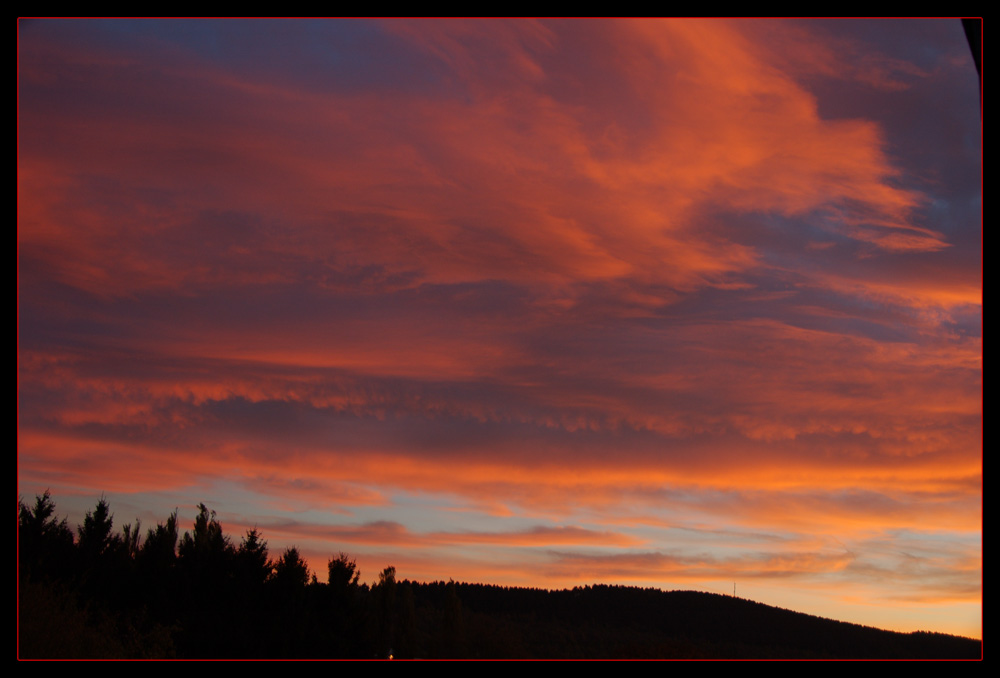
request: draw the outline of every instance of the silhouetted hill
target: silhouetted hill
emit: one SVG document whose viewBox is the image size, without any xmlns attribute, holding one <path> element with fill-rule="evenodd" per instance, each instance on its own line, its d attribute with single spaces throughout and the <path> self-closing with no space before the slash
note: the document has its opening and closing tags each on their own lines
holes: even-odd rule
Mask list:
<svg viewBox="0 0 1000 678">
<path fill-rule="evenodd" d="M 456 584 L 456 594 L 464 607 L 469 656 L 509 656 L 607 658 L 925 658 L 981 658 L 980 641 L 934 633 L 898 633 L 812 616 L 733 597 L 692 591 L 665 592 L 655 589 L 598 585 L 560 591 L 508 588 L 475 584 Z M 439 608 L 442 584 L 412 584 L 418 601 L 426 597 Z"/>
<path fill-rule="evenodd" d="M 47 493 L 30 505 L 18 503 L 18 651 L 21 658 L 378 658 L 622 658 L 981 659 L 980 641 L 932 633 L 901 634 L 802 614 L 738 598 L 706 593 L 598 585 L 559 591 L 449 582 L 423 583 L 396 580 L 395 567 L 385 567 L 372 587 L 361 583 L 355 560 L 343 553 L 329 559 L 326 584 L 317 580 L 293 546 L 272 561 L 261 533 L 252 529 L 235 545 L 212 513 L 202 504 L 192 530 L 181 534 L 176 511 L 140 539 L 140 525 L 126 525 L 120 535 L 112 531 L 112 514 L 103 498 L 78 529 L 76 539 Z"/>
</svg>

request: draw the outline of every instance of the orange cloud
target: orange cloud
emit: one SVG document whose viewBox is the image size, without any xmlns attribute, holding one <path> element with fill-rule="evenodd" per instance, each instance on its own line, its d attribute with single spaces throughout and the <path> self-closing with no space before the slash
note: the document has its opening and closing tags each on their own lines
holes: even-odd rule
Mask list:
<svg viewBox="0 0 1000 678">
<path fill-rule="evenodd" d="M 367 570 L 392 563 L 416 576 L 491 578 L 534 585 L 604 577 L 634 582 L 805 579 L 828 597 L 848 579 L 867 594 L 913 550 L 925 565 L 908 571 L 911 593 L 894 589 L 884 597 L 968 600 L 979 565 L 968 544 L 981 529 L 982 453 L 981 257 L 968 148 L 948 140 L 967 123 L 948 103 L 955 48 L 936 43 L 918 58 L 887 43 L 874 56 L 838 22 L 624 21 L 396 22 L 351 24 L 382 54 L 381 65 L 326 52 L 344 24 L 325 23 L 319 63 L 290 48 L 264 68 L 237 35 L 226 55 L 179 34 L 155 40 L 106 36 L 95 22 L 43 22 L 19 43 L 18 241 L 18 470 L 21 486 L 120 492 L 134 499 L 206 493 L 265 508 L 275 544 L 299 540 L 315 570 L 333 541 L 357 545 Z M 232 510 L 233 525 L 254 525 L 258 517 Z M 307 42 L 303 23 L 285 28 Z M 940 540 L 961 556 L 930 547 Z"/>
</svg>

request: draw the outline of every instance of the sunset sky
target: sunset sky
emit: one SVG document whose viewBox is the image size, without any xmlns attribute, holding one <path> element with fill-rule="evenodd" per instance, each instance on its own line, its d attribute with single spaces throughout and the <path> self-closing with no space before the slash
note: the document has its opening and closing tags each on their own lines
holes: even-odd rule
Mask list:
<svg viewBox="0 0 1000 678">
<path fill-rule="evenodd" d="M 357 559 L 364 582 L 392 564 L 399 579 L 471 581 L 550 588 L 602 583 L 725 593 L 875 627 L 982 635 L 982 153 L 977 74 L 959 20 L 952 21 L 724 21 L 718 20 L 408 21 L 21 21 L 18 26 L 18 493 L 29 500 L 47 488 L 74 528 L 104 494 L 117 528 L 140 517 L 144 532 L 178 507 L 185 530 L 204 501 L 235 540 L 256 525 L 276 555 L 296 544 L 323 581 L 328 558 L 343 550 Z"/>
</svg>

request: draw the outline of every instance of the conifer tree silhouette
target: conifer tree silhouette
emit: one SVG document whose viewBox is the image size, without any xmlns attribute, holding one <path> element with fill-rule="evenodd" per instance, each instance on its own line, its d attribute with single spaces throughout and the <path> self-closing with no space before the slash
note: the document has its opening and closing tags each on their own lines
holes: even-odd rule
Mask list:
<svg viewBox="0 0 1000 678">
<path fill-rule="evenodd" d="M 336 558 L 332 558 L 328 563 L 328 585 L 333 589 L 337 591 L 345 591 L 351 588 L 356 588 L 359 582 L 360 572 L 357 567 L 356 561 L 349 558 L 347 554 L 341 552 Z"/>
<path fill-rule="evenodd" d="M 286 549 L 284 553 L 275 564 L 274 569 L 273 580 L 278 587 L 287 590 L 303 589 L 309 583 L 309 571 L 307 566 L 300 556 L 297 548 L 293 546 Z"/>
<path fill-rule="evenodd" d="M 78 525 L 78 548 L 82 555 L 86 564 L 91 565 L 95 564 L 106 554 L 113 549 L 119 537 L 112 534 L 113 518 L 107 500 L 102 496 L 94 510 L 87 512 L 83 525 Z"/>
<path fill-rule="evenodd" d="M 19 574 L 21 578 L 58 576 L 66 572 L 73 559 L 73 536 L 64 517 L 61 521 L 55 517 L 55 505 L 47 489 L 42 496 L 36 496 L 35 506 L 31 509 L 19 499 L 18 506 L 18 534 Z"/>
</svg>

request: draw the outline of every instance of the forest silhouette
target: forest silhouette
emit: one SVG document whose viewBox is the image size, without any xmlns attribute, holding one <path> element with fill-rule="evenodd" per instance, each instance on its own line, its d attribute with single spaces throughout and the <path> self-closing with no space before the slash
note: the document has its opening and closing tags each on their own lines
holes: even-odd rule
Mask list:
<svg viewBox="0 0 1000 678">
<path fill-rule="evenodd" d="M 248 530 L 235 545 L 214 514 L 202 503 L 192 528 L 181 535 L 176 510 L 142 537 L 139 520 L 115 532 L 111 508 L 103 496 L 74 534 L 47 491 L 30 505 L 18 500 L 18 656 L 23 659 L 78 658 L 454 658 L 912 658 L 981 659 L 982 643 L 976 640 L 927 632 L 898 633 L 805 615 L 730 596 L 694 592 L 597 585 L 559 591 L 449 582 L 419 583 L 396 579 L 395 567 L 386 567 L 372 586 L 362 583 L 356 561 L 343 552 L 329 558 L 325 583 L 311 572 L 295 546 L 272 559 L 260 530 Z"/>
</svg>

